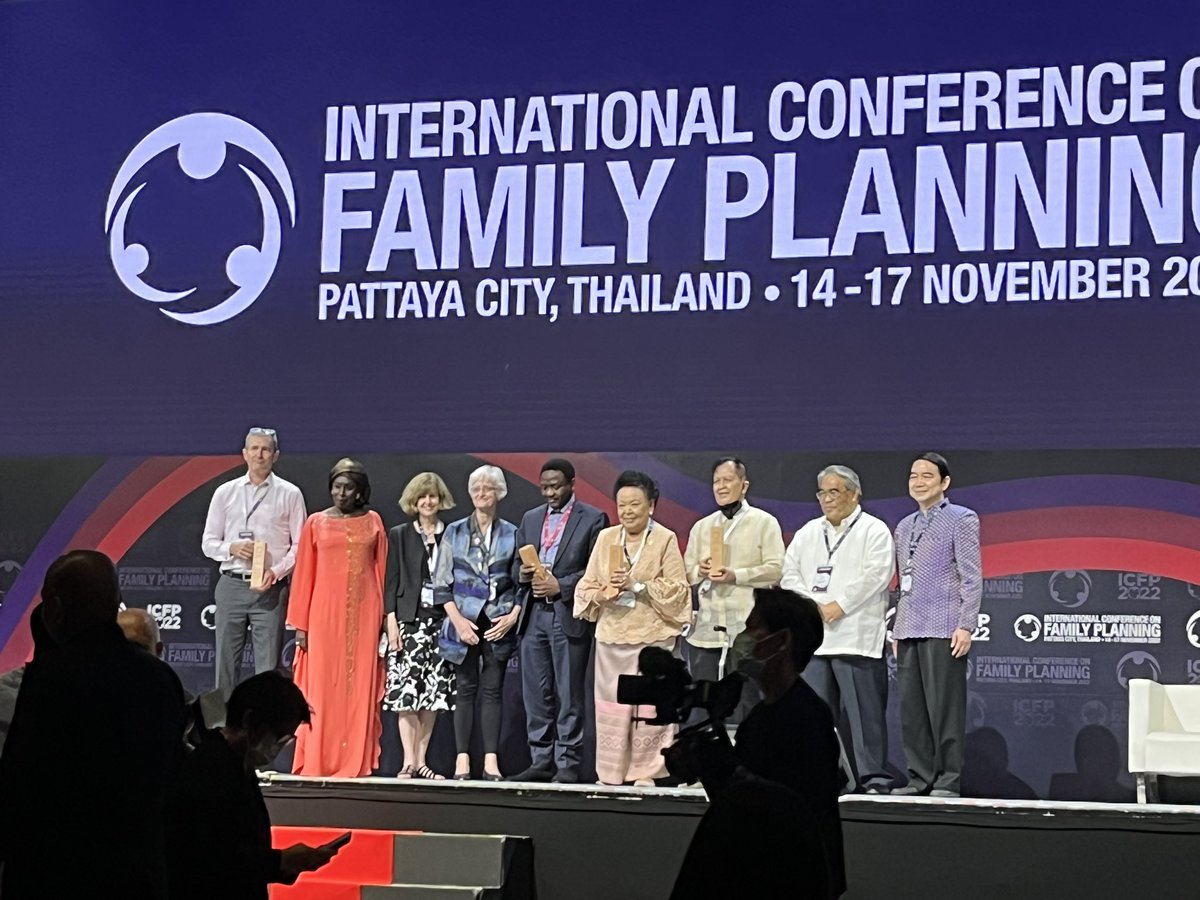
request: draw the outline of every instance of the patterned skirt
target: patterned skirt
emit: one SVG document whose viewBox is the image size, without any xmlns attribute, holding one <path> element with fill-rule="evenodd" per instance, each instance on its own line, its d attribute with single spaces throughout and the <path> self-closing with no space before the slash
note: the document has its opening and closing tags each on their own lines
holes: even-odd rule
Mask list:
<svg viewBox="0 0 1200 900">
<path fill-rule="evenodd" d="M 392 712 L 434 711 L 449 711 L 454 709 L 455 668 L 437 655 L 437 638 L 441 625 L 440 619 L 417 619 L 414 631 L 401 627 L 402 650 L 387 653 L 387 678 L 383 709 Z"/>
</svg>

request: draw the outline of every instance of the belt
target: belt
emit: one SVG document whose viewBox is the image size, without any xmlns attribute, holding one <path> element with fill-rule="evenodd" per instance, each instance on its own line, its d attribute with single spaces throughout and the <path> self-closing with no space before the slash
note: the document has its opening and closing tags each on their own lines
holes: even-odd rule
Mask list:
<svg viewBox="0 0 1200 900">
<path fill-rule="evenodd" d="M 252 574 L 248 572 L 234 571 L 226 571 L 222 570 L 220 574 L 233 580 L 245 583 L 249 583 L 252 579 Z M 290 579 L 290 575 L 284 578 L 278 579 L 273 586 L 286 585 Z"/>
</svg>

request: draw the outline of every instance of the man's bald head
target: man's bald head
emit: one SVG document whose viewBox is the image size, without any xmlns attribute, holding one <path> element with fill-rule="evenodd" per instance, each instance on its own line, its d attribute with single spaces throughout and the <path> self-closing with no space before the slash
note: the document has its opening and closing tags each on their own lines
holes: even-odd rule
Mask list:
<svg viewBox="0 0 1200 900">
<path fill-rule="evenodd" d="M 128 641 L 142 647 L 155 656 L 162 658 L 163 646 L 157 621 L 147 610 L 138 608 L 130 608 L 119 613 L 116 620 Z"/>
<path fill-rule="evenodd" d="M 58 558 L 48 569 L 42 587 L 43 613 L 44 623 L 56 642 L 62 643 L 100 624 L 115 622 L 120 602 L 120 593 L 116 569 L 111 559 L 102 553 L 90 550 L 74 550 Z"/>
</svg>

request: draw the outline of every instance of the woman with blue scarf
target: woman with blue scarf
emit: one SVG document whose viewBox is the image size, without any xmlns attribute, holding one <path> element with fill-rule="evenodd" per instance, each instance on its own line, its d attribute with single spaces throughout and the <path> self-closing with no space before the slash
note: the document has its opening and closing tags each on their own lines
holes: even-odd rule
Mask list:
<svg viewBox="0 0 1200 900">
<path fill-rule="evenodd" d="M 520 612 L 511 571 L 516 549 L 516 526 L 496 516 L 496 507 L 508 492 L 504 474 L 497 466 L 484 465 L 469 476 L 468 488 L 475 512 L 445 527 L 434 582 L 434 603 L 443 606 L 447 614 L 438 639 L 438 655 L 457 667 L 457 695 L 454 716 L 457 755 L 455 780 L 470 780 L 472 768 L 469 752 L 475 716 L 476 695 L 482 695 L 480 715 L 484 753 L 483 780 L 501 782 L 498 760 L 502 689 L 506 663 L 517 647 L 517 628 Z"/>
</svg>

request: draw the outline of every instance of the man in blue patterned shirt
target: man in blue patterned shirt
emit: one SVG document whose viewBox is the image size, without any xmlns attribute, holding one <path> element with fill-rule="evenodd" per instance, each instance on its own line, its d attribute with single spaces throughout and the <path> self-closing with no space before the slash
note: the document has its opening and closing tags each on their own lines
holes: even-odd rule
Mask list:
<svg viewBox="0 0 1200 900">
<path fill-rule="evenodd" d="M 982 589 L 979 519 L 973 510 L 950 503 L 945 494 L 951 481 L 948 463 L 939 453 L 925 453 L 911 464 L 908 492 L 920 507 L 897 526 L 895 540 L 901 592 L 893 625 L 901 702 L 902 735 L 910 782 L 893 794 L 951 797 L 959 796 L 966 718 L 966 659 L 978 620 Z"/>
</svg>

